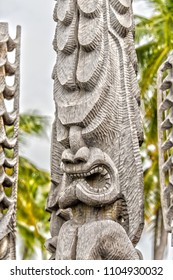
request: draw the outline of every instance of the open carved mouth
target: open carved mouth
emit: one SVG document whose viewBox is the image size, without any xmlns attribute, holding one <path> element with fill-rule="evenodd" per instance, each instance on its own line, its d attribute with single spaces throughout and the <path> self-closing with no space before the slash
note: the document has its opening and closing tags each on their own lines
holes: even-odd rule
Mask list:
<svg viewBox="0 0 173 280">
<path fill-rule="evenodd" d="M 101 207 L 104 205 L 109 204 L 115 201 L 120 191 L 119 181 L 118 176 L 118 172 L 113 162 L 108 155 L 97 148 L 90 148 L 90 155 L 86 162 L 66 162 L 62 163 L 62 169 L 64 173 L 63 177 L 60 191 L 59 196 L 59 204 L 61 208 L 69 207 L 80 201 L 88 205 L 96 207 Z"/>
<path fill-rule="evenodd" d="M 92 169 L 91 170 L 87 172 L 73 173 L 67 174 L 71 179 L 76 181 L 77 184 L 79 182 L 84 185 L 84 187 L 91 191 L 95 193 L 102 193 L 110 188 L 111 184 L 111 178 L 110 171 L 109 171 L 103 166 L 95 166 L 97 167 L 92 167 Z"/>
</svg>

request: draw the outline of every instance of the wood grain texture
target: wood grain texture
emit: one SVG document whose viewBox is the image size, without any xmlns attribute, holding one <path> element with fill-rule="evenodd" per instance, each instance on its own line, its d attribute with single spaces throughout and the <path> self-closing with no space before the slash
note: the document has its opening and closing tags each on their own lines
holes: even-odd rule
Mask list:
<svg viewBox="0 0 173 280">
<path fill-rule="evenodd" d="M 70 250 L 76 250 L 80 241 L 79 234 L 82 227 L 87 228 L 88 223 L 107 220 L 115 225 L 110 230 L 112 246 L 118 246 L 115 241 L 118 231 L 126 233 L 124 244 L 131 244 L 129 248 L 135 246 L 139 240 L 143 227 L 143 176 L 139 145 L 143 141 L 143 136 L 139 110 L 140 98 L 136 75 L 137 69 L 137 63 L 134 45 L 134 26 L 131 0 L 92 0 L 87 1 L 81 0 L 65 1 L 57 1 L 54 12 L 54 18 L 57 24 L 53 45 L 57 55 L 57 60 L 53 71 L 54 87 L 54 97 L 56 110 L 52 141 L 52 187 L 48 198 L 47 209 L 53 213 L 58 210 L 57 215 L 60 219 L 62 209 L 71 209 L 72 213 L 69 223 L 65 220 L 63 225 L 58 234 L 57 253 L 54 257 L 60 259 L 67 258 L 74 255 L 79 259 L 88 259 L 87 255 L 78 253 L 78 257 L 73 253 L 68 252 L 68 257 L 63 254 L 63 250 L 58 248 L 66 245 L 65 239 L 61 245 L 61 237 L 66 227 L 78 224 L 78 230 L 73 233 L 78 240 Z M 104 256 L 106 260 L 109 254 Z M 112 259 L 118 256 L 112 255 Z M 128 252 L 126 256 L 132 253 Z"/>
<path fill-rule="evenodd" d="M 8 23 L 0 23 L 0 259 L 15 259 L 15 240 L 17 193 L 18 167 L 18 143 L 19 121 L 19 100 L 20 62 L 20 28 L 18 25 L 16 38 L 12 40 L 8 32 Z M 15 51 L 15 60 L 13 64 L 8 61 L 8 53 L 14 51 Z M 9 76 L 14 77 L 14 84 L 10 87 L 5 79 Z M 13 108 L 10 113 L 8 109 L 8 101 L 13 101 Z M 11 188 L 11 194 L 7 196 L 6 188 Z M 11 133 L 8 132 L 10 128 Z"/>
<path fill-rule="evenodd" d="M 172 174 L 173 160 L 172 150 L 173 144 L 173 118 L 172 120 L 173 112 L 173 58 L 171 55 L 160 67 L 158 71 L 157 88 L 158 124 L 158 138 L 159 160 L 160 186 L 161 188 L 161 200 L 162 208 L 165 230 L 173 234 L 173 229 L 172 225 L 173 217 L 173 172 Z"/>
</svg>

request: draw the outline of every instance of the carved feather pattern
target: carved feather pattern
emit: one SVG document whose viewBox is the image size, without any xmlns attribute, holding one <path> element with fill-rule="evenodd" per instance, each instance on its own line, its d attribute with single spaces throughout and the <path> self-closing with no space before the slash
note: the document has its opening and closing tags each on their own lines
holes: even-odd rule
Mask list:
<svg viewBox="0 0 173 280">
<path fill-rule="evenodd" d="M 20 27 L 17 27 L 17 32 L 16 39 L 12 40 L 8 33 L 8 23 L 0 23 L 0 259 L 15 259 L 15 238 L 14 238 L 16 223 L 16 213 L 18 168 L 18 142 L 19 120 L 19 72 L 20 40 Z M 8 52 L 14 51 L 15 49 L 16 53 L 15 61 L 12 65 L 8 60 Z M 15 77 L 13 86 L 8 86 L 6 82 L 6 76 L 13 76 Z M 6 107 L 6 100 L 13 100 L 13 111 L 10 113 Z M 10 196 L 7 196 L 5 190 L 7 187 L 12 189 Z M 12 135 L 8 133 L 7 128 L 11 127 L 13 131 Z M 7 239 L 7 247 L 4 245 Z M 6 213 L 3 212 L 7 209 Z"/>
<path fill-rule="evenodd" d="M 140 102 L 139 91 L 136 76 L 137 66 L 133 35 L 134 31 L 134 26 L 131 0 L 91 0 L 87 1 L 81 0 L 66 1 L 58 0 L 55 6 L 54 18 L 57 22 L 57 26 L 54 41 L 54 48 L 57 53 L 57 60 L 53 71 L 54 87 L 54 96 L 56 107 L 56 117 L 55 121 L 57 136 L 53 138 L 53 146 L 58 148 L 59 144 L 65 148 L 68 148 L 69 128 L 74 125 L 82 127 L 82 136 L 88 146 L 95 145 L 109 155 L 116 165 L 119 176 L 121 192 L 125 198 L 127 205 L 129 217 L 129 230 L 128 235 L 134 245 L 138 242 L 143 226 L 143 181 L 142 168 L 139 149 L 139 144 L 143 138 L 139 107 Z M 57 152 L 55 157 L 53 150 L 53 169 L 52 177 L 56 177 L 55 172 L 59 173 L 59 166 L 55 167 L 59 161 Z"/>
</svg>

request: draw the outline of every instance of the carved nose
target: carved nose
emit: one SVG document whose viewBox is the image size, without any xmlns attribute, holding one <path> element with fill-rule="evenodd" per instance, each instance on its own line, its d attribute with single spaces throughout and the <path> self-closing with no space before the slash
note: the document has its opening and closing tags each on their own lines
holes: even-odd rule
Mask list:
<svg viewBox="0 0 173 280">
<path fill-rule="evenodd" d="M 89 157 L 90 152 L 88 147 L 86 145 L 82 137 L 82 128 L 78 126 L 72 126 L 71 128 L 70 126 L 69 137 L 70 149 L 66 149 L 62 154 L 62 158 L 61 159 L 64 164 L 73 163 L 78 164 L 87 162 Z"/>
<path fill-rule="evenodd" d="M 61 161 L 62 159 L 62 162 L 66 164 L 70 163 L 74 163 L 74 155 L 70 149 L 67 149 L 63 151 Z"/>
<path fill-rule="evenodd" d="M 71 128 L 70 126 L 69 134 L 69 138 L 70 148 L 71 150 L 74 154 L 75 155 L 78 151 L 80 148 L 87 146 L 86 145 L 82 136 L 82 128 L 78 126 L 72 126 Z"/>
<path fill-rule="evenodd" d="M 61 159 L 64 164 L 73 163 L 87 162 L 88 161 L 90 150 L 89 152 L 88 146 L 87 148 L 86 146 L 81 148 L 76 152 L 75 156 L 70 149 L 66 149 L 62 154 L 62 158 Z"/>
<path fill-rule="evenodd" d="M 86 162 L 88 161 L 90 151 L 89 151 L 88 147 L 85 146 L 85 147 L 80 148 L 77 152 L 74 157 L 74 161 L 75 163 Z"/>
</svg>

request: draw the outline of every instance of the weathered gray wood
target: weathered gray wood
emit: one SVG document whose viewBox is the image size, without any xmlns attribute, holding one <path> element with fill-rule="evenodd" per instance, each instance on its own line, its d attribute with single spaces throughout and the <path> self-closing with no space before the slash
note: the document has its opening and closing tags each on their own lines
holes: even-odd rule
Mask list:
<svg viewBox="0 0 173 280">
<path fill-rule="evenodd" d="M 54 18 L 57 24 L 53 45 L 57 55 L 57 60 L 53 71 L 54 87 L 54 97 L 56 109 L 52 138 L 52 184 L 47 203 L 47 210 L 51 212 L 51 229 L 52 238 L 46 242 L 46 246 L 53 254 L 51 259 L 138 259 L 139 257 L 134 247 L 139 240 L 143 227 L 143 175 L 139 147 L 143 137 L 139 107 L 140 100 L 136 74 L 137 64 L 133 38 L 134 28 L 131 0 L 58 0 L 55 5 Z"/>
<path fill-rule="evenodd" d="M 159 159 L 160 186 L 161 188 L 161 200 L 163 216 L 165 230 L 170 233 L 173 232 L 173 224 L 172 226 L 173 218 L 173 168 L 173 157 L 172 153 L 173 139 L 173 121 L 172 119 L 173 113 L 173 58 L 171 55 L 160 67 L 158 71 L 157 87 L 158 125 L 158 137 Z M 166 73 L 168 75 L 164 78 Z"/>
<path fill-rule="evenodd" d="M 21 30 L 19 26 L 17 28 L 17 34 L 14 40 L 11 39 L 8 32 L 8 23 L 0 23 L 0 259 L 15 259 L 16 255 L 15 250 L 15 239 L 16 217 L 17 195 L 18 166 L 18 142 L 19 120 L 19 92 L 20 72 L 19 68 L 20 64 L 20 36 Z M 15 50 L 15 61 L 13 64 L 8 61 L 8 52 L 10 52 Z M 14 86 L 8 86 L 6 79 L 9 76 L 14 77 Z M 8 107 L 5 107 L 9 100 L 13 100 L 13 108 L 12 112 L 9 112 Z M 11 188 L 11 194 L 7 196 L 6 188 Z M 13 132 L 10 136 L 7 131 L 7 130 L 10 126 Z"/>
</svg>

